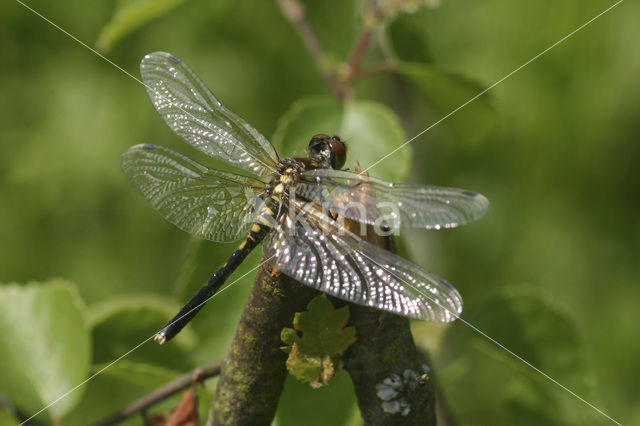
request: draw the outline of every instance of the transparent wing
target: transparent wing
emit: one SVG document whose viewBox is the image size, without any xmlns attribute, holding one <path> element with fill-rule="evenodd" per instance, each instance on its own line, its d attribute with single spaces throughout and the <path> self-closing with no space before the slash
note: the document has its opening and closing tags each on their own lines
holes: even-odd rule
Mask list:
<svg viewBox="0 0 640 426">
<path fill-rule="evenodd" d="M 394 228 L 401 227 L 434 229 L 451 228 L 477 220 L 485 214 L 489 206 L 489 201 L 482 195 L 474 192 L 453 188 L 405 184 L 397 184 L 347 171 L 328 169 L 308 170 L 302 174 L 303 182 L 295 189 L 297 197 L 319 203 L 342 216 L 361 222 L 374 225 L 382 225 L 381 221 Z"/>
<path fill-rule="evenodd" d="M 155 52 L 145 56 L 141 63 L 141 75 L 153 104 L 170 128 L 179 136 L 194 147 L 211 156 L 259 176 L 266 176 L 272 173 L 278 160 L 277 154 L 270 142 L 248 123 L 217 100 L 213 94 L 190 68 L 178 58 L 164 52 Z"/>
<path fill-rule="evenodd" d="M 235 240 L 246 235 L 253 218 L 253 206 L 257 198 L 251 187 L 262 187 L 263 183 L 255 179 L 208 168 L 172 150 L 154 145 L 136 145 L 124 152 L 121 158 L 121 167 L 128 180 L 153 206 L 163 217 L 184 231 L 202 238 L 219 242 Z"/>
<path fill-rule="evenodd" d="M 458 292 L 445 280 L 402 258 L 365 241 L 332 221 L 309 204 L 298 203 L 296 217 L 283 215 L 278 226 L 267 238 L 264 248 L 266 258 L 280 271 L 309 286 L 347 301 L 380 309 L 404 316 L 434 322 L 448 322 L 454 320 L 462 312 L 462 301 Z"/>
</svg>

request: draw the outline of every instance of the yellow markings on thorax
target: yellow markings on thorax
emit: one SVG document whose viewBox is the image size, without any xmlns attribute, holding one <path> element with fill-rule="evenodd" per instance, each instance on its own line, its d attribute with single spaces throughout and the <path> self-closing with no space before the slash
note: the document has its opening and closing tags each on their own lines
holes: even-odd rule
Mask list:
<svg viewBox="0 0 640 426">
<path fill-rule="evenodd" d="M 273 194 L 269 196 L 269 199 L 279 204 L 283 203 L 282 202 L 282 197 L 279 195 Z M 275 217 L 275 214 L 271 215 L 274 217 Z"/>
<path fill-rule="evenodd" d="M 265 205 L 262 209 L 262 211 L 266 212 L 269 215 L 273 216 L 275 215 L 274 211 L 270 208 L 266 206 Z"/>
<path fill-rule="evenodd" d="M 280 181 L 285 184 L 290 183 L 291 181 L 291 177 L 288 175 L 284 175 L 280 177 Z"/>
<path fill-rule="evenodd" d="M 273 227 L 272 226 L 270 220 L 265 217 L 261 215 L 259 216 L 258 217 L 258 221 L 262 224 L 269 228 Z"/>
<path fill-rule="evenodd" d="M 273 191 L 274 194 L 282 194 L 284 191 L 284 186 L 282 183 L 278 183 L 280 184 L 276 185 Z"/>
</svg>

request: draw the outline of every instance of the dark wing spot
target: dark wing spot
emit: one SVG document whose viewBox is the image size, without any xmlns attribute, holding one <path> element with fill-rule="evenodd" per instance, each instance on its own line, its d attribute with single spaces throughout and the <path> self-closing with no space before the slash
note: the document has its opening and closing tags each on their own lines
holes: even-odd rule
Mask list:
<svg viewBox="0 0 640 426">
<path fill-rule="evenodd" d="M 151 149 L 152 150 L 157 148 L 157 145 L 153 144 L 143 144 L 143 148 L 147 149 Z"/>
<path fill-rule="evenodd" d="M 478 196 L 478 193 L 471 191 L 466 190 L 461 192 L 464 193 L 462 194 L 472 197 Z"/>
<path fill-rule="evenodd" d="M 171 54 L 168 54 L 168 57 L 169 59 L 177 64 L 181 64 L 182 63 L 181 59 Z"/>
</svg>

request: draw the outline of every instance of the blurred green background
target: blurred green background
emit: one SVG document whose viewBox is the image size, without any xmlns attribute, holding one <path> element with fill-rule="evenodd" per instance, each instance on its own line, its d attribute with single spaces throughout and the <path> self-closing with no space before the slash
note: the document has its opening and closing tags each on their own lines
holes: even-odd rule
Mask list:
<svg viewBox="0 0 640 426">
<path fill-rule="evenodd" d="M 640 192 L 640 78 L 640 4 L 628 0 L 499 85 L 477 101 L 412 142 L 411 147 L 387 159 L 370 174 L 420 183 L 468 188 L 483 193 L 492 201 L 490 213 L 476 224 L 457 230 L 412 233 L 403 238 L 403 255 L 453 282 L 465 299 L 464 319 L 624 424 L 640 424 L 640 309 L 640 228 L 639 224 Z M 190 155 L 194 152 L 171 133 L 151 106 L 143 86 L 14 1 L 0 4 L 0 135 L 0 283 L 0 391 L 30 414 L 154 333 L 226 259 L 236 245 L 194 241 L 160 217 L 127 183 L 119 169 L 119 155 L 131 145 L 156 142 Z M 87 44 L 104 48 L 109 59 L 137 78 L 139 60 L 147 53 L 162 49 L 179 56 L 195 70 L 220 99 L 277 144 L 282 156 L 305 149 L 308 138 L 295 123 L 333 123 L 326 117 L 337 110 L 317 68 L 274 1 L 151 0 L 50 2 L 31 0 L 28 4 Z M 603 0 L 484 1 L 444 0 L 386 20 L 376 33 L 366 63 L 391 56 L 410 62 L 402 72 L 366 78 L 354 85 L 355 98 L 369 123 L 392 123 L 378 133 L 356 125 L 342 136 L 353 144 L 349 163 L 371 164 L 370 151 L 388 152 L 613 4 Z M 609 424 L 607 419 L 459 321 L 448 327 L 414 323 L 416 343 L 431 354 L 446 424 Z M 162 347 L 148 343 L 53 407 L 49 415 L 71 425 L 95 421 L 188 369 L 225 355 L 252 281 L 251 273 L 214 299 L 175 344 Z M 360 424 L 349 376 L 341 372 L 326 388 L 315 390 L 288 378 L 276 421 L 280 425 Z M 346 59 L 361 26 L 363 4 L 335 0 L 306 3 L 309 20 L 334 62 Z M 200 393 L 204 411 L 214 393 L 215 379 Z M 238 278 L 259 263 L 257 251 L 233 277 Z M 365 146 L 387 130 L 391 140 Z M 0 423 L 18 424 L 0 409 Z M 166 410 L 177 402 L 172 399 L 154 410 Z"/>
</svg>

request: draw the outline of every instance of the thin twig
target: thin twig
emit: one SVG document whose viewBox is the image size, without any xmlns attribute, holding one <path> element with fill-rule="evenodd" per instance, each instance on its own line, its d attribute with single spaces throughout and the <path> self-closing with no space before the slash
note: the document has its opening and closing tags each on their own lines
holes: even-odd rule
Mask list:
<svg viewBox="0 0 640 426">
<path fill-rule="evenodd" d="M 349 77 L 357 74 L 360 64 L 369 45 L 373 32 L 373 26 L 366 24 L 358 39 L 350 57 L 348 62 L 349 70 Z"/>
<path fill-rule="evenodd" d="M 358 74 L 358 71 L 363 58 L 369 46 L 373 33 L 373 32 L 381 17 L 380 12 L 376 4 L 375 0 L 368 0 L 363 23 L 363 27 L 356 43 L 353 48 L 348 61 L 348 66 L 347 79 L 348 81 Z"/>
<path fill-rule="evenodd" d="M 351 77 L 351 81 L 356 81 L 365 78 L 373 76 L 379 74 L 391 72 L 396 70 L 397 66 L 395 63 L 385 60 L 370 65 L 363 69 L 359 71 Z"/>
<path fill-rule="evenodd" d="M 192 385 L 194 382 L 217 376 L 220 372 L 222 361 L 215 361 L 204 365 L 182 375 L 146 396 L 139 399 L 120 411 L 113 414 L 107 418 L 96 423 L 94 426 L 108 426 L 116 424 L 126 419 L 131 416 L 142 412 L 153 405 Z"/>
<path fill-rule="evenodd" d="M 283 15 L 293 26 L 302 40 L 305 46 L 311 55 L 317 67 L 321 73 L 326 83 L 336 97 L 342 100 L 346 97 L 346 86 L 339 81 L 334 74 L 329 71 L 327 65 L 327 56 L 318 39 L 314 31 L 306 17 L 305 8 L 298 0 L 276 0 L 279 6 Z"/>
</svg>

